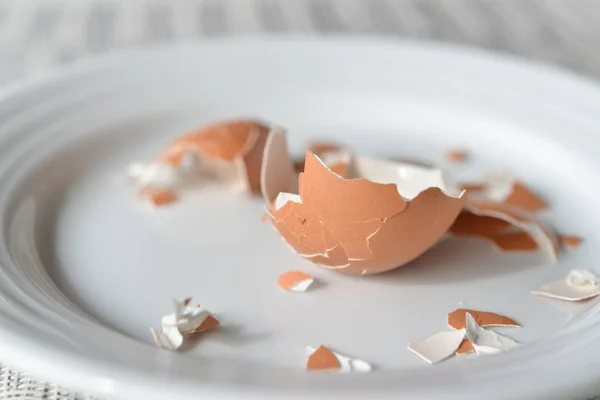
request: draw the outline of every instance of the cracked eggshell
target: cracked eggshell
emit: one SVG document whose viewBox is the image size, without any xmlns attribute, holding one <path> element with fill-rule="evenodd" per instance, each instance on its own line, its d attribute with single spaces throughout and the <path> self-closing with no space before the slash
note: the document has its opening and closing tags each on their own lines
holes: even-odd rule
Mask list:
<svg viewBox="0 0 600 400">
<path fill-rule="evenodd" d="M 232 120 L 216 122 L 182 136 L 173 141 L 158 157 L 158 163 L 174 166 L 181 166 L 186 154 L 193 154 L 202 160 L 204 169 L 221 179 L 236 184 L 241 182 L 249 192 L 258 192 L 260 188 L 260 173 L 264 147 L 268 136 L 269 128 L 263 123 L 252 120 Z"/>
<path fill-rule="evenodd" d="M 494 326 L 499 327 L 520 327 L 521 325 L 517 322 L 505 316 L 496 313 L 480 311 L 469 309 L 458 309 L 448 314 L 448 325 L 452 328 L 458 330 L 466 327 L 466 314 L 468 313 L 472 316 L 479 326 L 486 327 Z"/>
<path fill-rule="evenodd" d="M 538 248 L 542 249 L 554 262 L 558 259 L 560 244 L 558 237 L 555 233 L 543 224 L 531 213 L 521 208 L 509 204 L 486 201 L 474 201 L 469 203 L 465 206 L 465 210 L 480 217 L 489 217 L 499 219 L 507 222 L 524 232 L 527 235 L 507 232 L 498 235 L 491 239 L 501 251 L 513 251 L 536 250 L 531 241 L 532 238 Z"/>
<path fill-rule="evenodd" d="M 305 170 L 298 178 L 299 196 L 283 195 L 287 201 L 275 201 L 279 195 L 295 185 L 287 180 L 292 180 L 293 162 L 287 153 L 282 133 L 273 132 L 277 136 L 268 139 L 263 160 L 263 192 L 274 228 L 291 248 L 301 256 L 321 266 L 354 275 L 365 275 L 381 273 L 401 266 L 413 260 L 434 245 L 446 232 L 460 212 L 466 201 L 466 196 L 453 197 L 447 194 L 438 170 L 430 170 L 419 167 L 352 156 L 350 171 L 361 171 L 370 178 L 345 179 L 335 173 L 316 156 L 310 152 L 306 153 Z"/>
<path fill-rule="evenodd" d="M 533 213 L 547 209 L 548 207 L 545 201 L 521 182 L 511 175 L 506 173 L 499 173 L 488 176 L 483 182 L 473 183 L 469 186 L 478 187 L 477 196 L 480 200 L 485 200 L 502 203 L 521 208 L 529 212 Z"/>
<path fill-rule="evenodd" d="M 330 153 L 334 155 L 335 159 L 335 155 L 341 153 L 345 153 L 344 149 L 336 143 L 323 141 L 311 141 L 308 146 L 308 150 L 319 157 L 335 172 L 344 177 L 345 167 L 343 164 L 335 165 L 331 165 L 326 162 L 325 159 Z M 304 159 L 294 161 L 294 166 L 297 173 L 300 173 L 304 171 Z"/>
</svg>

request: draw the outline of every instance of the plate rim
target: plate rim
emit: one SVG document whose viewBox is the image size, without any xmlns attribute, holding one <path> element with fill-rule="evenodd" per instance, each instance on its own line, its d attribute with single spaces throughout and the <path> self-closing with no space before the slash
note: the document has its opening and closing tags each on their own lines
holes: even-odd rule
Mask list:
<svg viewBox="0 0 600 400">
<path fill-rule="evenodd" d="M 199 52 L 205 46 L 236 45 L 250 46 L 254 44 L 262 46 L 277 43 L 325 46 L 333 46 L 341 44 L 348 46 L 387 46 L 443 54 L 458 54 L 462 58 L 477 60 L 525 71 L 545 71 L 551 78 L 573 87 L 580 86 L 588 89 L 593 88 L 600 100 L 600 86 L 593 80 L 560 68 L 512 56 L 466 46 L 443 44 L 413 40 L 384 39 L 365 36 L 330 36 L 323 38 L 300 35 L 289 35 L 280 37 L 260 36 L 240 38 L 217 38 L 202 42 L 194 41 L 179 43 L 175 46 L 167 44 L 138 49 L 128 49 L 105 55 L 96 55 L 74 63 L 66 67 L 60 67 L 42 76 L 11 84 L 0 90 L 0 110 L 12 98 L 26 91 L 34 91 L 52 82 L 68 80 L 76 74 L 85 74 L 97 70 L 102 70 L 110 65 L 130 62 L 140 56 L 169 52 L 192 51 Z M 0 342 L 4 362 L 10 362 L 12 367 L 24 369 L 46 380 L 86 391 L 93 391 L 102 395 L 137 396 L 143 393 L 151 398 L 168 398 L 176 394 L 186 398 L 196 394 L 199 386 L 185 379 L 174 379 L 170 377 L 157 377 L 158 387 L 144 392 L 137 391 L 144 385 L 143 378 L 138 371 L 120 367 L 119 377 L 113 372 L 111 378 L 104 372 L 102 367 L 115 364 L 95 364 L 96 368 L 92 368 L 91 363 L 72 354 L 59 367 L 51 360 L 65 358 L 65 353 L 55 348 L 44 348 L 46 356 L 40 357 L 39 352 L 33 354 L 25 343 L 12 346 Z M 232 398 L 240 394 L 239 389 L 229 391 L 222 386 L 204 385 L 202 389 L 204 395 L 216 398 Z M 316 398 L 328 398 L 328 392 L 324 387 L 315 391 L 299 391 L 296 395 Z M 13 337 L 5 342 L 13 344 L 23 340 L 3 323 L 0 328 L 3 337 Z M 283 393 L 275 390 L 269 393 L 248 391 L 245 395 L 249 398 L 276 398 Z M 385 387 L 376 395 L 395 397 L 400 393 Z M 417 396 L 416 392 L 405 392 Z M 130 339 L 133 346 L 137 341 Z M 91 376 L 93 369 L 97 376 Z"/>
</svg>

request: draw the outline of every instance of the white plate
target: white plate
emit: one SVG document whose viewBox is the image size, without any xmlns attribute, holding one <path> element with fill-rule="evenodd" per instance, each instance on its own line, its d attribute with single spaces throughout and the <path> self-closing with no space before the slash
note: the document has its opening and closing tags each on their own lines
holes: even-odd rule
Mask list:
<svg viewBox="0 0 600 400">
<path fill-rule="evenodd" d="M 567 324 L 563 312 L 529 294 L 538 285 L 565 275 L 570 268 L 596 268 L 598 259 L 600 171 L 600 90 L 591 83 L 551 69 L 465 49 L 358 39 L 262 39 L 221 41 L 121 54 L 82 64 L 46 80 L 10 89 L 0 102 L 0 215 L 2 219 L 0 286 L 1 360 L 36 375 L 75 388 L 128 398 L 160 399 L 307 398 L 451 398 L 566 398 L 591 391 L 600 373 L 600 317 L 591 307 Z M 558 265 L 551 265 L 540 255 L 499 255 L 477 242 L 445 242 L 408 267 L 381 276 L 357 278 L 319 270 L 293 254 L 261 219 L 262 202 L 215 186 L 198 191 L 173 207 L 152 211 L 140 206 L 120 175 L 129 162 L 149 159 L 176 135 L 215 119 L 243 115 L 261 117 L 289 128 L 294 150 L 299 153 L 309 138 L 333 138 L 365 153 L 417 157 L 440 162 L 446 149 L 467 146 L 476 155 L 471 165 L 450 170 L 457 176 L 480 176 L 487 170 L 512 170 L 549 200 L 553 209 L 546 217 L 562 232 L 575 232 L 587 240 L 579 249 L 566 252 Z M 444 329 L 446 313 L 460 306 L 503 313 L 523 323 L 523 329 L 504 329 L 502 333 L 528 345 L 510 353 L 486 357 L 461 357 L 431 368 L 406 350 L 406 343 Z M 153 347 L 148 327 L 159 325 L 161 315 L 170 311 L 170 298 L 190 296 L 220 317 L 223 327 L 206 334 L 194 350 L 181 355 Z M 305 347 L 322 345 L 371 362 L 378 370 L 366 376 L 305 373 Z M 283 293 L 274 283 L 280 272 L 296 268 L 314 273 L 324 284 L 308 294 Z"/>
</svg>

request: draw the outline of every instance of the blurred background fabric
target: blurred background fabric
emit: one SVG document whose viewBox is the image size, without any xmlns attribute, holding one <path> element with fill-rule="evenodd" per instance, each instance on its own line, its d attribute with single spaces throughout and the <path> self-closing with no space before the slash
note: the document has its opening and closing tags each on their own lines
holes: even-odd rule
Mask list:
<svg viewBox="0 0 600 400">
<path fill-rule="evenodd" d="M 0 86 L 22 78 L 43 75 L 52 67 L 69 63 L 86 56 L 115 50 L 179 41 L 204 40 L 208 38 L 239 35 L 322 34 L 370 34 L 391 37 L 431 40 L 469 45 L 560 65 L 584 75 L 600 79 L 600 0 L 0 0 Z M 26 375 L 26 371 L 15 371 L 4 365 L 0 353 L 0 399 L 93 399 L 89 394 L 73 392 L 49 382 L 38 381 Z"/>
</svg>

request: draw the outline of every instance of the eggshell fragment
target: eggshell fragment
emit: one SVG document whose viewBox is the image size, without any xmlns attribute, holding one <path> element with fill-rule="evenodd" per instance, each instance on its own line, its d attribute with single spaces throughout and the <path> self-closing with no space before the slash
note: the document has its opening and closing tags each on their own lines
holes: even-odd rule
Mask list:
<svg viewBox="0 0 600 400">
<path fill-rule="evenodd" d="M 183 336 L 179 330 L 175 327 L 163 327 L 163 330 L 155 330 L 154 328 L 150 328 L 153 338 L 155 343 L 158 347 L 170 350 L 176 350 L 182 346 L 184 340 Z"/>
<path fill-rule="evenodd" d="M 582 242 L 583 240 L 581 237 L 572 235 L 560 235 L 559 238 L 562 244 L 570 248 L 574 248 L 579 246 Z"/>
<path fill-rule="evenodd" d="M 277 282 L 278 286 L 287 291 L 302 292 L 306 291 L 310 285 L 314 282 L 314 278 L 310 275 L 300 271 L 290 271 L 284 273 L 280 275 Z"/>
<path fill-rule="evenodd" d="M 447 160 L 451 163 L 462 163 L 467 161 L 468 159 L 468 152 L 464 150 L 452 150 L 447 153 Z"/>
<path fill-rule="evenodd" d="M 212 315 L 208 315 L 200 325 L 191 332 L 194 333 L 198 333 L 207 331 L 215 328 L 219 326 L 220 322 Z"/>
<path fill-rule="evenodd" d="M 475 351 L 478 355 L 495 354 L 512 349 L 520 345 L 513 340 L 489 330 L 487 330 L 478 325 L 474 317 L 470 313 L 466 313 L 466 318 L 465 322 L 466 330 L 466 336 L 471 343 Z"/>
<path fill-rule="evenodd" d="M 150 190 L 166 190 L 177 187 L 182 184 L 185 178 L 185 171 L 179 168 L 154 162 L 149 164 L 139 163 L 134 163 L 128 166 L 127 171 L 127 176 L 130 181 L 139 185 L 140 188 Z"/>
<path fill-rule="evenodd" d="M 191 298 L 187 298 L 181 302 L 174 299 L 174 312 L 163 316 L 161 320 L 162 327 L 161 331 L 150 328 L 153 338 L 157 346 L 163 348 L 171 350 L 177 350 L 182 346 L 186 338 L 192 335 L 212 329 L 219 326 L 219 321 L 209 312 L 200 308 L 200 306 L 190 306 Z"/>
<path fill-rule="evenodd" d="M 341 365 L 337 358 L 332 351 L 322 345 L 314 351 L 308 358 L 306 366 L 306 369 L 310 371 L 325 370 L 337 370 L 341 369 Z"/>
<path fill-rule="evenodd" d="M 140 192 L 140 199 L 149 203 L 157 207 L 172 203 L 178 200 L 177 196 L 174 192 L 167 190 L 157 190 L 145 189 Z"/>
<path fill-rule="evenodd" d="M 464 339 L 455 353 L 457 355 L 461 355 L 471 353 L 475 351 L 475 350 L 472 344 L 468 339 Z"/>
<path fill-rule="evenodd" d="M 489 312 L 484 312 L 468 309 L 458 309 L 448 314 L 448 325 L 454 329 L 462 329 L 466 327 L 465 322 L 467 313 L 471 314 L 479 326 L 484 326 L 521 327 L 518 323 L 507 317 L 497 314 Z M 465 339 L 456 351 L 457 356 L 475 351 L 473 344 L 467 339 Z"/>
<path fill-rule="evenodd" d="M 209 173 L 235 186 L 240 185 L 250 192 L 258 192 L 260 188 L 260 172 L 264 146 L 270 129 L 260 122 L 251 120 L 233 120 L 213 123 L 202 128 L 179 137 L 170 144 L 166 148 L 157 158 L 157 163 L 175 168 L 181 167 L 186 155 L 191 155 L 200 159 L 205 173 Z"/>
<path fill-rule="evenodd" d="M 480 185 L 481 189 L 476 191 L 480 200 L 484 200 L 512 205 L 533 213 L 546 209 L 547 205 L 541 198 L 529 189 L 521 182 L 511 175 L 503 172 L 498 174 L 494 174 L 486 178 L 483 182 L 471 183 L 469 184 L 476 187 Z"/>
<path fill-rule="evenodd" d="M 262 181 L 263 192 L 274 228 L 286 243 L 301 256 L 327 268 L 355 275 L 375 274 L 399 267 L 419 256 L 439 240 L 446 232 L 466 202 L 466 197 L 462 193 L 457 197 L 450 196 L 439 171 L 351 155 L 348 169 L 350 176 L 368 176 L 369 179 L 359 178 L 346 179 L 335 173 L 321 160 L 311 152 L 306 153 L 305 170 L 298 178 L 298 196 L 293 192 L 286 192 L 293 184 L 288 183 L 293 169 L 293 163 L 284 148 L 284 141 L 279 138 L 268 138 L 265 150 Z M 285 179 L 274 166 L 280 162 L 284 165 Z M 282 132 L 272 132 L 272 135 L 282 136 Z M 268 161 L 278 157 L 278 162 Z M 341 157 L 341 153 L 329 153 Z"/>
<path fill-rule="evenodd" d="M 539 296 L 555 299 L 567 301 L 577 302 L 595 297 L 600 295 L 600 279 L 590 271 L 586 270 L 571 270 L 565 279 L 548 283 L 533 291 L 532 294 Z"/>
<path fill-rule="evenodd" d="M 549 229 L 536 219 L 536 217 L 524 210 L 508 204 L 485 201 L 472 201 L 465 206 L 465 210 L 475 215 L 500 219 L 527 233 L 548 256 L 554 261 L 558 259 L 559 245 L 558 237 Z M 524 240 L 522 235 L 510 235 L 502 237 L 499 234 L 499 238 L 494 240 L 500 249 L 507 248 L 507 249 L 516 248 L 526 249 L 532 247 L 531 243 Z"/>
<path fill-rule="evenodd" d="M 372 366 L 367 362 L 363 360 L 351 358 L 347 356 L 341 354 L 337 352 L 332 352 L 340 364 L 339 372 L 342 373 L 356 372 L 363 373 L 367 373 L 372 370 Z M 317 349 L 307 346 L 307 351 L 309 356 L 315 353 Z"/>
<path fill-rule="evenodd" d="M 419 340 L 408 343 L 407 347 L 409 351 L 416 355 L 428 364 L 436 364 L 452 356 L 457 352 L 465 337 L 465 329 L 462 329 L 454 331 L 442 331 L 422 340 Z"/>
<path fill-rule="evenodd" d="M 520 327 L 520 324 L 510 318 L 494 313 L 490 312 L 478 311 L 470 309 L 458 309 L 448 314 L 448 325 L 452 328 L 457 330 L 465 328 L 466 314 L 469 313 L 475 320 L 479 326 L 487 327 L 490 326 L 515 327 Z"/>
</svg>

